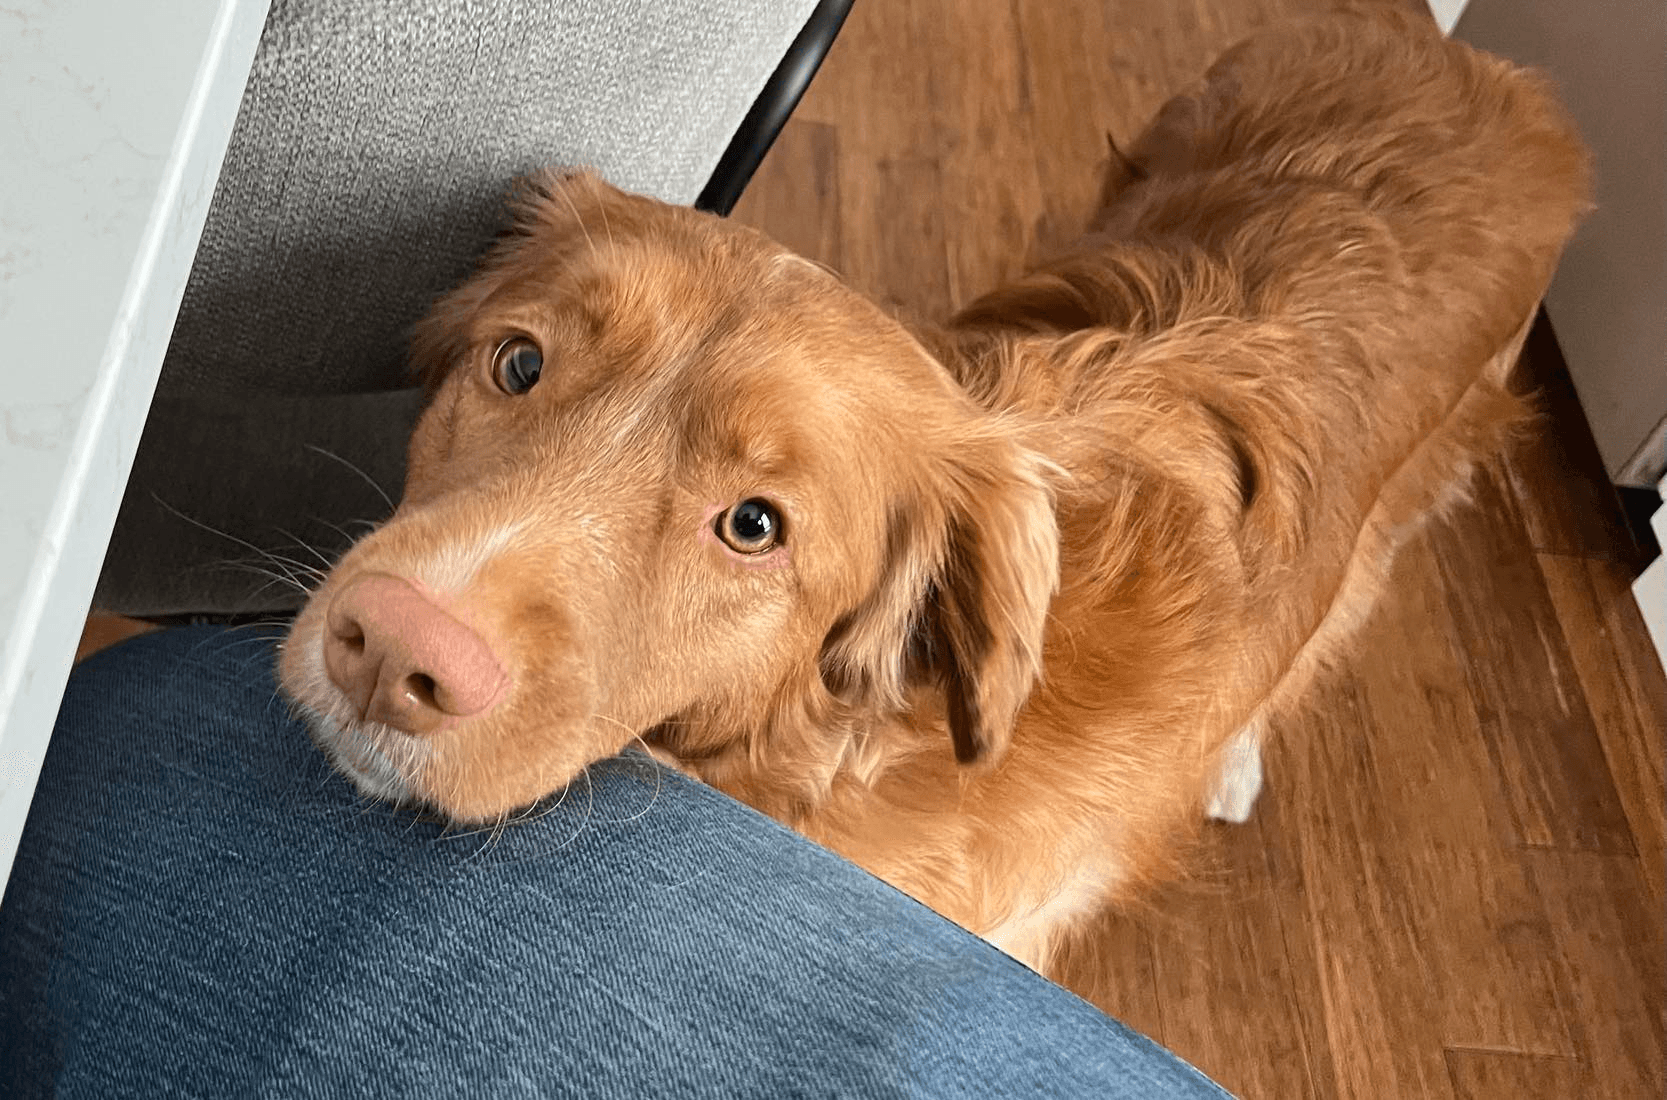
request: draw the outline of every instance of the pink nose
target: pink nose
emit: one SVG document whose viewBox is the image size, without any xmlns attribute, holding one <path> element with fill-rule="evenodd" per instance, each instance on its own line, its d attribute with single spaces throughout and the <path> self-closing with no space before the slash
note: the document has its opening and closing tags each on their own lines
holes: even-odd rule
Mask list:
<svg viewBox="0 0 1667 1100">
<path fill-rule="evenodd" d="M 478 715 L 495 705 L 509 682 L 489 645 L 473 630 L 445 612 L 404 579 L 384 574 L 366 574 L 350 582 L 333 598 L 326 615 L 324 658 L 329 677 L 356 706 L 361 716 L 415 734 L 435 732 L 450 719 Z"/>
</svg>

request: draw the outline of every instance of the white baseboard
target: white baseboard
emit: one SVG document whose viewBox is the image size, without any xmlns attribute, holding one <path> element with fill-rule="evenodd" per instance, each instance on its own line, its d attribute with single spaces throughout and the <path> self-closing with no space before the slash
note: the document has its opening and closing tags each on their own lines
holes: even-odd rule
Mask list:
<svg viewBox="0 0 1667 1100">
<path fill-rule="evenodd" d="M 1667 668 L 1667 551 L 1654 560 L 1634 582 L 1632 590 L 1663 666 Z M 1667 476 L 1657 485 L 1664 502 L 1653 514 L 1651 523 L 1658 544 L 1667 548 Z"/>
<path fill-rule="evenodd" d="M 1457 23 L 1466 5 L 1469 0 L 1428 0 L 1429 6 L 1437 22 L 1444 34 L 1450 34 Z"/>
</svg>

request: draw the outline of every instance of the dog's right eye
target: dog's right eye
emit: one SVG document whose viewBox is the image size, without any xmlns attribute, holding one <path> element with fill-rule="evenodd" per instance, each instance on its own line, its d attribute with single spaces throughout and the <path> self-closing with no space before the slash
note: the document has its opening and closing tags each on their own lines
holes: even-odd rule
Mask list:
<svg viewBox="0 0 1667 1100">
<path fill-rule="evenodd" d="M 542 354 L 537 344 L 529 338 L 517 337 L 505 341 L 495 352 L 493 370 L 494 380 L 501 390 L 510 395 L 522 395 L 529 391 L 539 380 L 542 368 Z"/>
<path fill-rule="evenodd" d="M 780 519 L 774 507 L 762 499 L 752 498 L 740 503 L 719 516 L 715 524 L 716 534 L 735 552 L 750 555 L 762 554 L 776 547 L 780 537 Z"/>
</svg>

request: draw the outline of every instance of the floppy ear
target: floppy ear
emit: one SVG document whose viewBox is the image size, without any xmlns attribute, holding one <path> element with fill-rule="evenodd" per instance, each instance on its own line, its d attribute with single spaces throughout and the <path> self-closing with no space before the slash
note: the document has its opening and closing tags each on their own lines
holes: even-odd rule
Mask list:
<svg viewBox="0 0 1667 1100">
<path fill-rule="evenodd" d="M 1147 178 L 1147 171 L 1120 148 L 1112 134 L 1107 130 L 1108 161 L 1105 175 L 1102 181 L 1099 206 L 1103 207 L 1111 205 L 1121 193 L 1131 185 Z"/>
<path fill-rule="evenodd" d="M 1000 438 L 981 441 L 951 459 L 908 504 L 893 510 L 885 566 L 878 585 L 858 607 L 838 623 L 823 645 L 822 668 L 830 687 L 838 693 L 863 695 L 883 705 L 900 705 L 910 675 L 932 675 L 946 691 L 948 720 L 956 757 L 963 764 L 996 762 L 1009 746 L 1014 720 L 1040 675 L 1045 618 L 1058 582 L 1058 533 L 1044 459 Z"/>
<path fill-rule="evenodd" d="M 933 657 L 946 691 L 950 729 L 957 758 L 963 764 L 998 761 L 1008 748 L 1014 722 L 1041 673 L 1046 616 L 1059 581 L 1059 536 L 1051 495 L 1040 459 L 1007 443 L 995 466 L 960 467 L 960 500 L 949 518 L 946 551 L 936 584 L 936 599 L 927 602 L 926 615 L 933 637 Z"/>
</svg>

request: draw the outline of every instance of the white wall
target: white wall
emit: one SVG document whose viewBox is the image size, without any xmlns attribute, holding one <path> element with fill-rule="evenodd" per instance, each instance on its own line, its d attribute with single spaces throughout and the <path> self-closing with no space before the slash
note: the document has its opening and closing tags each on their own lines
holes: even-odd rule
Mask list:
<svg viewBox="0 0 1667 1100">
<path fill-rule="evenodd" d="M 1634 582 L 1633 591 L 1657 652 L 1664 666 L 1667 667 L 1667 556 L 1659 556 Z M 1667 503 L 1663 503 L 1652 516 L 1651 523 L 1659 544 L 1667 548 Z M 1663 499 L 1667 502 L 1667 478 L 1663 478 L 1657 488 Z"/>
<path fill-rule="evenodd" d="M 1545 302 L 1570 373 L 1611 479 L 1624 484 L 1653 486 L 1667 469 L 1667 247 L 1667 35 L 1667 6 L 1660 0 L 1469 0 L 1455 34 L 1469 43 L 1549 72 L 1595 157 L 1597 202 L 1566 251 Z"/>
<path fill-rule="evenodd" d="M 1428 0 L 1429 6 L 1443 32 L 1450 34 L 1467 4 L 1468 0 Z"/>
</svg>

